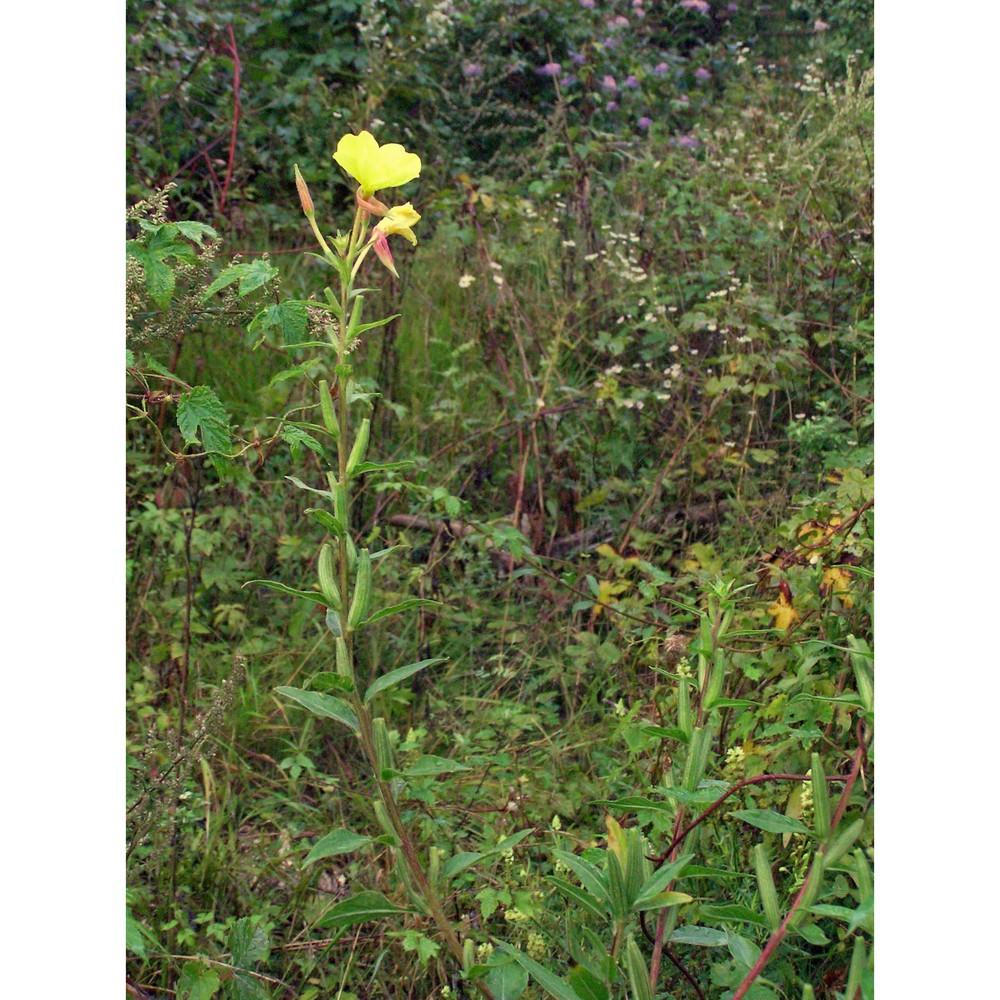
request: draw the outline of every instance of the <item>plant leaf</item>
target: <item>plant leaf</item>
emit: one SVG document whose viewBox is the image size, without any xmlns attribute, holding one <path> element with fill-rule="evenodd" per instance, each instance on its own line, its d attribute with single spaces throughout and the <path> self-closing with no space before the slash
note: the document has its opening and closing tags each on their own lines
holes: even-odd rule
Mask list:
<svg viewBox="0 0 1000 1000">
<path fill-rule="evenodd" d="M 228 467 L 232 441 L 228 414 L 213 390 L 206 386 L 196 386 L 189 392 L 182 394 L 178 403 L 177 424 L 187 444 L 192 445 L 200 443 L 220 473 Z"/>
<path fill-rule="evenodd" d="M 320 593 L 316 591 L 308 591 L 296 589 L 276 581 L 262 580 L 251 580 L 244 583 L 240 589 L 253 585 L 257 585 L 281 593 L 298 598 L 304 599 L 323 606 L 327 606 L 326 598 Z"/>
<path fill-rule="evenodd" d="M 372 624 L 380 620 L 416 607 L 436 605 L 441 606 L 442 602 L 426 599 L 412 598 L 395 605 L 390 606 L 374 613 L 361 623 L 362 626 Z"/>
<path fill-rule="evenodd" d="M 315 843 L 305 859 L 304 864 L 308 865 L 318 860 L 341 854 L 352 853 L 371 842 L 371 838 L 345 829 L 330 832 Z"/>
<path fill-rule="evenodd" d="M 275 690 L 283 696 L 289 698 L 319 717 L 330 718 L 345 724 L 356 733 L 360 731 L 356 715 L 350 707 L 338 698 L 318 692 L 289 687 L 280 687 Z"/>
<path fill-rule="evenodd" d="M 397 916 L 402 913 L 411 912 L 395 905 L 379 892 L 369 890 L 360 892 L 356 895 L 338 903 L 317 921 L 317 927 L 346 927 L 386 917 Z"/>
<path fill-rule="evenodd" d="M 535 961 L 510 945 L 502 944 L 501 948 L 505 954 L 510 954 L 549 995 L 561 1000 L 582 1000 L 568 982 L 551 972 Z"/>
<path fill-rule="evenodd" d="M 437 657 L 423 660 L 398 668 L 377 678 L 368 688 L 364 694 L 363 701 L 366 706 L 378 694 L 414 674 L 430 666 L 447 661 L 447 657 Z"/>
<path fill-rule="evenodd" d="M 768 809 L 735 810 L 730 815 L 755 827 L 771 833 L 798 833 L 809 834 L 808 829 L 801 821 Z"/>
</svg>

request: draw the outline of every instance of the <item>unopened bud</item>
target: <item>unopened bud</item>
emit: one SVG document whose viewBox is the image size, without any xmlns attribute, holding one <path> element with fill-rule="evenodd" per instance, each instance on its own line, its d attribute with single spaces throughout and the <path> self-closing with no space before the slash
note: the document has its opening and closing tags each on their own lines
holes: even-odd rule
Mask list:
<svg viewBox="0 0 1000 1000">
<path fill-rule="evenodd" d="M 372 195 L 366 197 L 363 192 L 362 188 L 358 187 L 356 194 L 356 201 L 359 207 L 368 213 L 382 217 L 386 215 L 389 211 L 388 207 Z"/>
<path fill-rule="evenodd" d="M 296 163 L 294 169 L 296 185 L 303 211 L 307 218 L 314 216 L 315 212 L 313 203 L 307 186 Z"/>
</svg>

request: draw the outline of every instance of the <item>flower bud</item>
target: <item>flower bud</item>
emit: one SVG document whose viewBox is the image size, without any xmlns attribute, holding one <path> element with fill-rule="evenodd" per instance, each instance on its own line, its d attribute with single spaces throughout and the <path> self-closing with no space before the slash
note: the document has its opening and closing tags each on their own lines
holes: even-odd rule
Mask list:
<svg viewBox="0 0 1000 1000">
<path fill-rule="evenodd" d="M 296 163 L 294 169 L 296 186 L 304 213 L 308 219 L 313 217 L 315 213 L 314 206 L 307 186 Z"/>
</svg>

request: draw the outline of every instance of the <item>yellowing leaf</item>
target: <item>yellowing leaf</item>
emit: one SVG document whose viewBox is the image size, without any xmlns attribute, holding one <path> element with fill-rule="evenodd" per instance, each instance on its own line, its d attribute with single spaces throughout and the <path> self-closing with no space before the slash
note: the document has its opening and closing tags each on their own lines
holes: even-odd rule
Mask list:
<svg viewBox="0 0 1000 1000">
<path fill-rule="evenodd" d="M 849 570 L 839 566 L 832 566 L 824 570 L 822 577 L 820 591 L 822 596 L 834 596 L 838 597 L 845 610 L 850 610 L 854 605 L 854 600 L 850 593 L 850 584 L 851 574 Z"/>
<path fill-rule="evenodd" d="M 625 832 L 612 816 L 606 814 L 606 823 L 608 831 L 608 846 L 616 855 L 624 872 L 627 862 L 627 845 Z"/>
<path fill-rule="evenodd" d="M 768 613 L 775 618 L 774 624 L 776 628 L 787 630 L 791 625 L 800 620 L 800 616 L 792 604 L 790 593 L 786 594 L 783 590 L 778 597 L 768 608 Z"/>
</svg>

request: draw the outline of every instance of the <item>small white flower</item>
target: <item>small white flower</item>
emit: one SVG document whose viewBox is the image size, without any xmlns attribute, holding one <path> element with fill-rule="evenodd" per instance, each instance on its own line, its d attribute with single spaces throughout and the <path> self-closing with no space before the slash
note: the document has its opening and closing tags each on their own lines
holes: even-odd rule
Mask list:
<svg viewBox="0 0 1000 1000">
<path fill-rule="evenodd" d="M 497 286 L 501 286 L 505 283 L 503 277 L 497 274 L 493 274 L 493 280 Z"/>
<path fill-rule="evenodd" d="M 459 279 L 458 283 L 459 287 L 463 289 L 467 288 L 476 280 L 475 276 L 468 274 L 463 274 Z"/>
</svg>

